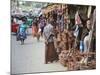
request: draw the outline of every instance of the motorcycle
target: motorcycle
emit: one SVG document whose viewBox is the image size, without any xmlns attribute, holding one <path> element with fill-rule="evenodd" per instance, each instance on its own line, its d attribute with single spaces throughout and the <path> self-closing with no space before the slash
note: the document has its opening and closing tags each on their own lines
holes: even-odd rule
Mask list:
<svg viewBox="0 0 100 75">
<path fill-rule="evenodd" d="M 24 43 L 25 38 L 23 34 L 25 33 L 20 33 L 20 37 L 21 45 L 25 44 Z"/>
<path fill-rule="evenodd" d="M 21 45 L 25 44 L 24 43 L 24 40 L 27 38 L 26 31 L 27 26 L 25 24 L 21 24 L 18 29 L 17 36 L 17 41 L 21 41 Z"/>
<path fill-rule="evenodd" d="M 26 33 L 24 32 L 20 32 L 19 34 L 18 32 L 17 40 L 20 41 L 21 41 L 21 45 L 24 45 L 24 41 L 26 38 Z"/>
</svg>

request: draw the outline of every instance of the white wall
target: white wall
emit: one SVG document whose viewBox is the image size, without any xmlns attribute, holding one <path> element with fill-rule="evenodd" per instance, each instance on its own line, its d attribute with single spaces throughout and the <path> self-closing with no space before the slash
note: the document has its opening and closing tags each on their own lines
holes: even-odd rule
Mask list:
<svg viewBox="0 0 100 75">
<path fill-rule="evenodd" d="M 9 75 L 10 73 L 10 0 L 1 0 L 0 3 L 0 75 Z M 91 5 L 96 5 L 97 3 L 97 24 L 96 22 L 97 28 L 97 41 L 98 39 L 97 44 L 97 52 L 98 50 L 97 55 L 97 70 L 95 71 L 85 71 L 69 72 L 64 72 L 56 73 L 52 73 L 46 74 L 48 73 L 43 73 L 40 75 L 56 75 L 54 74 L 63 75 L 98 75 L 99 71 L 100 67 L 99 69 L 100 65 L 99 66 L 100 62 L 100 48 L 99 46 L 100 42 L 99 44 L 100 39 L 99 41 L 100 35 L 99 37 L 100 33 L 99 34 L 100 27 L 100 23 L 99 25 L 100 17 L 100 9 L 99 11 L 100 4 L 99 0 L 34 0 L 34 1 L 49 2 L 63 3 L 76 4 Z M 30 0 L 26 0 L 28 1 Z M 96 1 L 98 2 L 95 2 Z"/>
</svg>

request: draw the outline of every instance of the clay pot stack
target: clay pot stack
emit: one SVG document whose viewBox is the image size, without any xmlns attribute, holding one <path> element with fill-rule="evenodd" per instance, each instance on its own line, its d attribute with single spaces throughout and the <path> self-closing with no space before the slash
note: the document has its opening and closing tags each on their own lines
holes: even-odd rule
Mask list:
<svg viewBox="0 0 100 75">
<path fill-rule="evenodd" d="M 87 54 L 81 53 L 80 54 L 80 50 L 76 50 L 74 47 L 75 41 L 75 39 L 72 33 L 73 32 L 65 31 L 67 32 L 58 33 L 57 35 L 56 42 L 56 46 L 59 58 L 58 56 L 59 60 L 59 62 L 64 66 L 68 69 L 66 70 L 78 70 L 82 69 L 80 70 L 86 69 L 90 69 L 95 68 L 96 61 L 95 63 L 95 61 L 91 61 L 89 64 L 85 64 L 83 61 L 82 63 L 80 62 L 84 59 L 82 58 L 86 58 Z M 91 55 L 92 54 L 88 55 L 91 56 Z"/>
<path fill-rule="evenodd" d="M 81 57 L 80 59 L 81 56 L 77 56 L 80 54 L 76 55 L 78 54 L 76 52 L 78 51 L 74 52 L 76 51 L 70 50 L 62 50 L 60 54 L 59 55 L 59 62 L 64 66 L 68 68 L 68 70 L 75 70 L 79 69 L 80 66 L 79 63 L 76 62 L 80 61 Z"/>
<path fill-rule="evenodd" d="M 69 50 L 70 48 L 72 48 L 72 45 L 74 44 L 74 39 L 73 39 L 73 36 L 71 36 L 73 34 L 69 35 L 69 32 L 62 32 L 62 33 L 59 33 L 57 34 L 56 47 L 59 53 L 61 53 L 62 50 Z M 71 37 L 70 36 L 71 36 Z"/>
<path fill-rule="evenodd" d="M 68 51 L 66 50 L 65 50 L 61 51 L 61 53 L 59 55 L 59 62 L 64 66 L 66 66 L 67 61 L 67 57 Z"/>
</svg>

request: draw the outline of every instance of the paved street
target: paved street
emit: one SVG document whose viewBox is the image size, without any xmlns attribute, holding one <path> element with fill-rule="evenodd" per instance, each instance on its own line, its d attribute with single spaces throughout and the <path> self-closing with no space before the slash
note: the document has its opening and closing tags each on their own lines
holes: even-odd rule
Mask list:
<svg viewBox="0 0 100 75">
<path fill-rule="evenodd" d="M 12 47 L 11 45 L 12 51 L 12 64 L 10 65 L 12 65 L 11 69 L 12 67 L 12 72 L 13 74 L 22 73 L 31 73 L 40 72 L 44 72 L 59 71 L 66 71 L 67 69 L 67 68 L 62 66 L 59 62 L 56 62 L 48 64 L 44 64 L 44 61 L 45 57 L 44 59 L 45 55 L 44 57 L 45 53 L 44 42 L 43 38 L 40 38 L 40 41 L 37 41 L 37 39 L 32 37 L 32 35 L 29 35 L 25 41 L 25 44 L 24 45 L 20 45 L 20 41 L 16 41 L 16 37 L 17 36 L 13 35 L 12 34 L 11 39 Z M 31 30 L 28 31 L 31 32 Z"/>
</svg>

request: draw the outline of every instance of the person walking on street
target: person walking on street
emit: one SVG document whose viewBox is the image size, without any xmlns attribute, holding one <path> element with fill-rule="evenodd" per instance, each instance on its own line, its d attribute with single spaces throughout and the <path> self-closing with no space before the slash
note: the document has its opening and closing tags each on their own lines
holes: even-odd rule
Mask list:
<svg viewBox="0 0 100 75">
<path fill-rule="evenodd" d="M 39 26 L 38 28 L 38 23 L 37 22 L 33 22 L 32 28 L 32 32 L 33 38 L 36 37 L 37 37 L 38 42 L 39 41 L 40 35 L 38 34 Z"/>
</svg>

